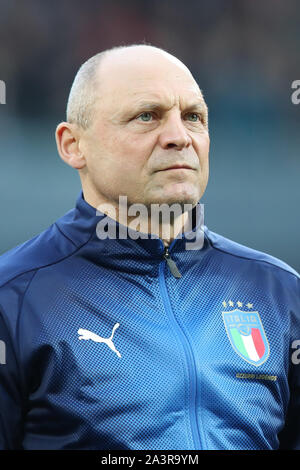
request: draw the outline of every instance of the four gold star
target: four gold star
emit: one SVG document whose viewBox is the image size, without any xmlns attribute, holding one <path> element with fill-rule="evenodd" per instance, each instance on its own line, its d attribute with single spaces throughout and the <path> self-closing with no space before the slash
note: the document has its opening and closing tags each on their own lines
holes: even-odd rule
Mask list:
<svg viewBox="0 0 300 470">
<path fill-rule="evenodd" d="M 248 302 L 248 303 L 244 305 L 249 309 L 251 309 L 253 308 L 253 304 Z M 234 307 L 234 302 L 231 300 L 228 301 L 228 306 L 233 307 Z M 239 308 L 243 307 L 243 303 L 239 301 L 236 302 L 236 303 Z M 227 302 L 224 300 L 222 303 L 223 307 L 227 308 Z"/>
</svg>

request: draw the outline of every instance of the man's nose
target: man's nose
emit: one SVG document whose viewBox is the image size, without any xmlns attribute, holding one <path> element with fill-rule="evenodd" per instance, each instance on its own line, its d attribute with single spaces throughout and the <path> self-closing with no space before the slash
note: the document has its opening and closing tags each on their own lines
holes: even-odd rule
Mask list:
<svg viewBox="0 0 300 470">
<path fill-rule="evenodd" d="M 166 119 L 165 123 L 162 126 L 161 131 L 159 137 L 159 142 L 161 146 L 165 149 L 172 148 L 180 150 L 191 145 L 192 141 L 191 137 L 188 132 L 183 122 L 180 114 L 174 114 Z"/>
</svg>

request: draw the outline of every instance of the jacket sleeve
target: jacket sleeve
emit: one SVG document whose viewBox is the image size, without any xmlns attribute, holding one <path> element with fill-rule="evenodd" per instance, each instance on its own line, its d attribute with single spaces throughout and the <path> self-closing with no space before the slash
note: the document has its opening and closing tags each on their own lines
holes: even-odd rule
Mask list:
<svg viewBox="0 0 300 470">
<path fill-rule="evenodd" d="M 0 311 L 0 450 L 18 449 L 22 448 L 21 444 L 22 438 L 22 400 L 21 387 L 19 377 L 19 369 L 11 335 L 8 326 L 5 322 L 4 317 Z"/>
<path fill-rule="evenodd" d="M 279 435 L 280 449 L 300 450 L 300 345 L 296 339 L 292 344 L 293 345 L 298 347 L 291 347 L 291 361 L 295 361 L 291 365 L 289 381 L 290 396 L 288 408 L 286 416 L 285 425 L 283 429 Z"/>
<path fill-rule="evenodd" d="M 279 449 L 300 450 L 300 282 L 298 279 L 298 287 L 293 308 L 291 312 L 290 356 L 289 359 L 289 392 L 290 394 L 288 407 L 285 421 L 285 425 L 278 437 L 279 439 Z"/>
</svg>

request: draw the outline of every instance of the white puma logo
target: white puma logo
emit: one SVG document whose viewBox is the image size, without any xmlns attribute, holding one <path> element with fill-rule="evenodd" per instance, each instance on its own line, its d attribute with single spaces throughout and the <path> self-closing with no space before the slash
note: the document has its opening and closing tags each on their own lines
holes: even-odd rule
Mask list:
<svg viewBox="0 0 300 470">
<path fill-rule="evenodd" d="M 119 323 L 116 323 L 113 328 L 111 336 L 108 338 L 103 338 L 94 333 L 90 331 L 85 329 L 81 329 L 81 328 L 78 330 L 79 340 L 83 340 L 81 339 L 87 340 L 91 339 L 92 341 L 100 343 L 103 342 L 107 344 L 112 351 L 116 352 L 119 358 L 122 355 L 116 349 L 112 341 L 113 336 L 115 331 L 120 325 Z"/>
</svg>

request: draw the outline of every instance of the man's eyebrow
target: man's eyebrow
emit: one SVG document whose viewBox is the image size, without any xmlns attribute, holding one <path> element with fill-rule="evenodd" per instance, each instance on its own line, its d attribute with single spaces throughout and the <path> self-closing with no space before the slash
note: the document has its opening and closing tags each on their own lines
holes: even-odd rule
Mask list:
<svg viewBox="0 0 300 470">
<path fill-rule="evenodd" d="M 166 111 L 172 108 L 164 104 L 156 101 L 146 100 L 145 101 L 141 101 L 134 103 L 127 109 L 123 110 L 122 114 L 129 115 L 133 113 L 137 113 L 141 111 L 156 111 L 161 110 Z M 192 103 L 185 106 L 183 111 L 195 111 L 205 113 L 207 110 L 207 106 L 203 100 Z"/>
<path fill-rule="evenodd" d="M 167 110 L 171 109 L 171 106 L 169 107 L 161 103 L 147 100 L 149 101 L 144 101 L 136 103 L 133 107 L 134 111 L 144 110 L 148 111 L 155 110 L 163 109 L 161 110 Z M 196 110 L 197 111 L 201 112 L 206 111 L 207 107 L 203 101 L 199 101 L 189 104 L 184 107 L 184 111 Z"/>
<path fill-rule="evenodd" d="M 192 111 L 205 112 L 207 111 L 207 107 L 204 101 L 199 101 L 188 105 L 185 107 L 185 111 Z"/>
<path fill-rule="evenodd" d="M 153 110 L 157 110 L 161 109 L 166 110 L 170 109 L 169 107 L 158 102 L 157 101 L 145 100 L 146 101 L 141 101 L 134 103 L 133 104 L 131 108 L 135 112 L 137 112 L 141 110 L 151 111 Z"/>
</svg>

